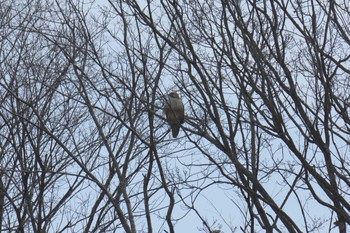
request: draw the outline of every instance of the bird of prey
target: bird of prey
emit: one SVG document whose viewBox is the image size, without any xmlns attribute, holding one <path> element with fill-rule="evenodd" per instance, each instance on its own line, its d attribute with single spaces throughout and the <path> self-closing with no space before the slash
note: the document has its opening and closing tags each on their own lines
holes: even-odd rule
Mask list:
<svg viewBox="0 0 350 233">
<path fill-rule="evenodd" d="M 168 97 L 164 107 L 164 112 L 166 116 L 167 121 L 169 124 L 172 130 L 172 135 L 175 139 L 178 136 L 180 125 L 184 123 L 184 106 L 182 101 L 179 95 L 175 92 L 170 92 L 172 93 L 169 93 L 167 97 Z"/>
</svg>

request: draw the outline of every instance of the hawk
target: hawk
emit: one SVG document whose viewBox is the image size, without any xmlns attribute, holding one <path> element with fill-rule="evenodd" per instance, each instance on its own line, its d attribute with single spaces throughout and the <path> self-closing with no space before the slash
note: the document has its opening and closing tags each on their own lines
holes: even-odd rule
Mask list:
<svg viewBox="0 0 350 233">
<path fill-rule="evenodd" d="M 168 97 L 164 107 L 164 112 L 166 116 L 167 121 L 169 124 L 172 130 L 172 135 L 175 139 L 178 136 L 180 125 L 184 123 L 184 106 L 182 101 L 179 95 L 175 92 L 168 93 Z"/>
</svg>

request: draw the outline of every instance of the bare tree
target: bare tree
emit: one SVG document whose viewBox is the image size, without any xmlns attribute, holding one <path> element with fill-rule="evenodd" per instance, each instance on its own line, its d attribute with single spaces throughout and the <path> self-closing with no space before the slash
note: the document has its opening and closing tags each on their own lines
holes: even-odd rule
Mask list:
<svg viewBox="0 0 350 233">
<path fill-rule="evenodd" d="M 162 232 L 185 232 L 183 223 L 192 222 L 185 227 L 203 232 L 318 232 L 333 231 L 346 232 L 350 219 L 349 191 L 350 179 L 348 147 L 350 135 L 349 98 L 350 11 L 348 1 L 171 1 L 124 1 L 92 2 L 73 1 L 21 1 L 1 3 L 0 109 L 0 210 L 1 230 L 24 232 Z M 173 139 L 162 112 L 164 97 L 169 91 L 178 91 L 184 100 L 186 118 L 177 139 Z"/>
<path fill-rule="evenodd" d="M 346 232 L 346 225 L 349 221 L 349 198 L 348 194 L 349 174 L 347 163 L 348 132 L 349 50 L 349 5 L 345 2 L 311 1 L 303 3 L 299 1 L 220 1 L 210 1 L 205 3 L 198 1 L 162 1 L 160 5 L 149 3 L 146 7 L 131 1 L 129 5 L 142 22 L 173 49 L 174 58 L 179 57 L 177 64 L 167 63 L 167 69 L 173 70 L 179 87 L 189 102 L 187 138 L 210 162 L 202 168 L 214 172 L 205 174 L 205 179 L 220 183 L 231 184 L 233 189 L 239 189 L 246 206 L 234 202 L 246 217 L 246 222 L 241 228 L 245 231 L 253 232 L 259 229 L 295 232 L 313 231 L 324 228 L 324 224 L 329 223 L 329 232 L 335 223 L 340 232 Z M 327 209 L 334 218 L 318 220 L 312 217 L 314 211 L 305 209 L 305 205 Z M 304 219 L 300 222 L 289 213 L 288 203 L 299 205 L 299 213 Z M 271 185 L 279 186 L 280 193 L 271 193 Z M 206 144 L 214 146 L 215 150 L 207 152 Z M 194 202 L 187 206 L 194 209 Z M 205 187 L 197 187 L 199 191 Z"/>
</svg>

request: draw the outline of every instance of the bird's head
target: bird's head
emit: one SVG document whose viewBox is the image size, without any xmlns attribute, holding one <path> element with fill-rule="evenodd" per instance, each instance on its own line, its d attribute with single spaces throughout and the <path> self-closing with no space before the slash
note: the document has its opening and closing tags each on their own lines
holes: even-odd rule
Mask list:
<svg viewBox="0 0 350 233">
<path fill-rule="evenodd" d="M 176 92 L 172 92 L 167 95 L 172 98 L 180 99 L 180 97 L 178 93 Z"/>
</svg>

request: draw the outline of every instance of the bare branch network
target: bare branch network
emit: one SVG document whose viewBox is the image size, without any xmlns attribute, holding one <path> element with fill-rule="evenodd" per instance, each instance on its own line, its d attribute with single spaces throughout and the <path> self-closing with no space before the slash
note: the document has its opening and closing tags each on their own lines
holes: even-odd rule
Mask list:
<svg viewBox="0 0 350 233">
<path fill-rule="evenodd" d="M 213 233 L 244 232 L 348 232 L 350 221 L 350 10 L 348 0 L 331 1 L 321 0 L 302 1 L 298 0 L 235 1 L 163 0 L 136 1 L 132 0 L 85 1 L 81 0 L 56 1 L 0 0 L 0 232 L 7 232 L 209 232 Z"/>
</svg>

